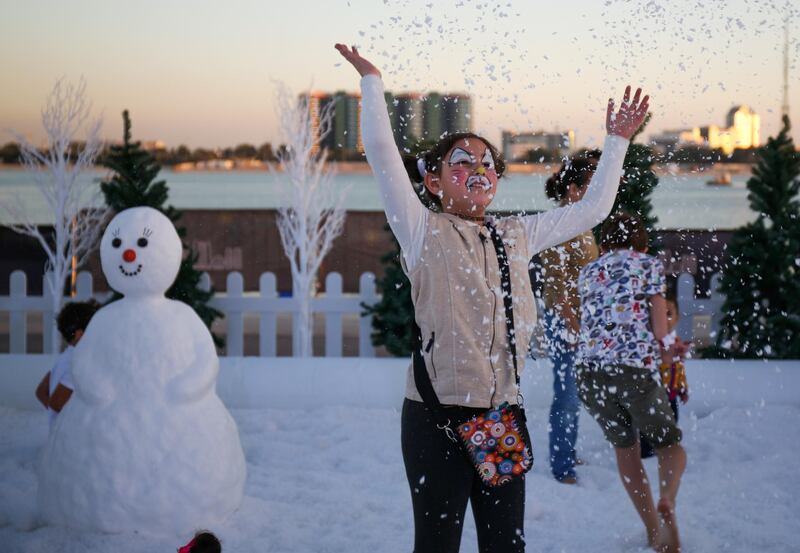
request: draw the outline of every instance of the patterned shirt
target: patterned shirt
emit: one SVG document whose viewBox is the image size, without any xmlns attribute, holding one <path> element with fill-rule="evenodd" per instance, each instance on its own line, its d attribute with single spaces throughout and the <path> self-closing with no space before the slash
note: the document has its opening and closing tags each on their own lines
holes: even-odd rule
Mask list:
<svg viewBox="0 0 800 553">
<path fill-rule="evenodd" d="M 581 333 L 578 352 L 579 359 L 602 365 L 626 365 L 651 369 L 655 377 L 660 362 L 659 347 L 651 328 L 649 296 L 665 294 L 666 288 L 663 266 L 659 260 L 646 254 L 632 250 L 617 249 L 608 253 L 585 266 L 579 275 L 578 288 L 581 298 Z"/>
</svg>

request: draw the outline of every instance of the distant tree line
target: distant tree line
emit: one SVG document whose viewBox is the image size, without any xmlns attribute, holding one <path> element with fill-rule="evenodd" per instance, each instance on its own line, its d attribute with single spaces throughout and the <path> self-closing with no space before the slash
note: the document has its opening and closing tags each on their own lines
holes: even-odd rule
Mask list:
<svg viewBox="0 0 800 553">
<path fill-rule="evenodd" d="M 725 154 L 722 150 L 692 145 L 688 145 L 664 152 L 654 151 L 654 164 L 660 164 L 677 163 L 682 164 L 705 165 L 720 163 L 756 163 L 758 149 L 737 149 L 730 155 Z M 560 163 L 563 157 L 560 151 L 541 148 L 536 148 L 529 150 L 522 161 L 528 163 Z M 591 150 L 581 149 L 571 153 L 572 156 L 583 155 Z"/>
<path fill-rule="evenodd" d="M 274 151 L 271 143 L 265 143 L 259 146 L 243 143 L 236 146 L 219 149 L 196 148 L 192 149 L 185 145 L 180 145 L 174 148 L 154 149 L 149 151 L 159 164 L 167 167 L 189 162 L 206 162 L 216 160 L 256 160 L 264 162 L 276 162 L 278 154 L 285 150 L 283 144 Z M 661 153 L 656 152 L 654 162 L 658 164 L 676 163 L 683 164 L 708 165 L 718 163 L 755 163 L 758 149 L 737 149 L 730 156 L 721 151 L 700 146 L 688 145 Z M 529 151 L 523 161 L 529 163 L 553 163 L 561 161 L 562 157 L 560 151 L 537 148 Z M 8 142 L 0 148 L 0 164 L 19 164 L 20 149 L 16 142 Z M 333 161 L 365 161 L 364 153 L 342 149 L 328 152 L 328 158 Z M 76 142 L 70 145 L 70 153 L 76 155 L 84 145 Z M 99 158 L 104 159 L 107 155 L 112 144 L 107 144 Z"/>
<path fill-rule="evenodd" d="M 192 149 L 185 145 L 180 145 L 174 148 L 158 149 L 151 149 L 149 152 L 160 165 L 171 166 L 187 162 L 199 162 L 215 160 L 255 160 L 267 162 L 273 162 L 277 160 L 276 153 L 270 143 L 265 143 L 259 146 L 244 143 L 236 146 L 219 149 L 196 148 Z M 19 164 L 20 156 L 20 145 L 12 141 L 0 147 L 0 163 L 7 164 Z M 84 146 L 78 142 L 70 144 L 69 152 L 77 154 Z M 101 160 L 107 157 L 113 144 L 108 143 L 104 148 L 99 157 Z M 278 149 L 279 153 L 283 146 Z"/>
</svg>

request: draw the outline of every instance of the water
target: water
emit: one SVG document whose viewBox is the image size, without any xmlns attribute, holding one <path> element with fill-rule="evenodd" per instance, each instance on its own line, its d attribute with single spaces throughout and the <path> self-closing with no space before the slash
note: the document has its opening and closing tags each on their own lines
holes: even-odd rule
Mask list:
<svg viewBox="0 0 800 553">
<path fill-rule="evenodd" d="M 683 176 L 662 176 L 658 187 L 652 195 L 654 211 L 659 220 L 658 227 L 665 229 L 732 229 L 751 221 L 755 216 L 749 207 L 745 185 L 748 175 L 735 175 L 731 186 L 709 186 L 705 183 L 710 177 L 706 174 L 694 174 Z M 160 175 L 167 181 L 170 191 L 170 203 L 180 209 L 270 209 L 279 206 L 283 176 L 260 171 L 202 172 L 175 172 L 164 170 Z M 511 211 L 522 210 L 545 210 L 554 206 L 544 194 L 545 174 L 512 174 L 500 181 L 497 197 L 492 205 L 493 210 Z M 25 210 L 35 223 L 46 224 L 49 220 L 46 206 L 33 183 L 32 177 L 23 170 L 0 170 L 0 202 L 18 196 L 22 199 Z M 355 211 L 382 211 L 381 199 L 372 175 L 367 173 L 340 173 L 333 178 L 343 186 L 351 184 L 346 203 L 347 209 Z M 0 225 L 15 222 L 0 208 Z M 81 177 L 85 180 L 102 178 L 106 172 L 97 172 Z"/>
</svg>

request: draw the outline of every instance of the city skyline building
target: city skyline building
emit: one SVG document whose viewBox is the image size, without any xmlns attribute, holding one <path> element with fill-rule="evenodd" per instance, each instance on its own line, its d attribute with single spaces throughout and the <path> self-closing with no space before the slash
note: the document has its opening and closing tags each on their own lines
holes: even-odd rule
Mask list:
<svg viewBox="0 0 800 553">
<path fill-rule="evenodd" d="M 716 125 L 710 125 L 688 129 L 667 130 L 653 137 L 653 142 L 657 148 L 666 151 L 690 145 L 707 147 L 713 150 L 721 150 L 724 154 L 729 156 L 737 149 L 747 149 L 756 148 L 761 145 L 760 134 L 761 117 L 746 104 L 733 106 L 726 115 L 726 127 L 720 127 Z"/>
<path fill-rule="evenodd" d="M 472 102 L 469 95 L 460 93 L 442 93 L 433 91 L 426 94 L 408 92 L 394 95 L 387 93 L 391 99 L 387 103 L 394 132 L 396 145 L 405 151 L 410 151 L 418 147 L 434 143 L 443 135 L 461 132 L 471 132 L 473 128 L 472 121 Z"/>
<path fill-rule="evenodd" d="M 553 153 L 560 157 L 567 155 L 575 148 L 575 134 L 573 130 L 549 133 L 544 131 L 524 132 L 520 133 L 506 130 L 502 132 L 502 152 L 505 160 L 511 162 L 526 161 L 530 152 L 534 150 L 545 150 Z"/>
<path fill-rule="evenodd" d="M 386 91 L 385 99 L 397 148 L 407 151 L 436 142 L 443 134 L 472 131 L 472 100 L 467 94 L 432 92 L 424 95 L 416 92 L 405 92 L 396 94 Z M 364 153 L 360 127 L 361 107 L 361 95 L 342 91 L 333 92 L 311 91 L 299 95 L 299 101 L 307 101 L 315 142 L 313 154 L 324 148 L 337 157 L 351 157 Z M 320 139 L 320 114 L 330 103 L 334 103 L 332 110 L 333 117 L 331 131 L 325 138 Z"/>
</svg>

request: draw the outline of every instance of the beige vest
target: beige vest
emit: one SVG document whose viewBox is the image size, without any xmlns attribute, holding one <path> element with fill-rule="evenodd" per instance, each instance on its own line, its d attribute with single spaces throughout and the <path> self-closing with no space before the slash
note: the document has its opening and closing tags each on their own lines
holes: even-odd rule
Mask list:
<svg viewBox="0 0 800 553">
<path fill-rule="evenodd" d="M 514 404 L 517 396 L 513 364 L 508 343 L 499 266 L 488 228 L 467 222 L 455 216 L 431 212 L 421 257 L 411 272 L 405 270 L 410 280 L 416 320 L 422 332 L 424 360 L 434 388 L 442 404 L 486 408 L 496 406 L 505 401 Z M 536 310 L 528 270 L 530 258 L 523 226 L 517 218 L 511 217 L 494 221 L 509 257 L 519 372 L 523 368 L 536 321 Z M 412 367 L 408 370 L 406 398 L 421 401 L 414 382 Z"/>
</svg>

